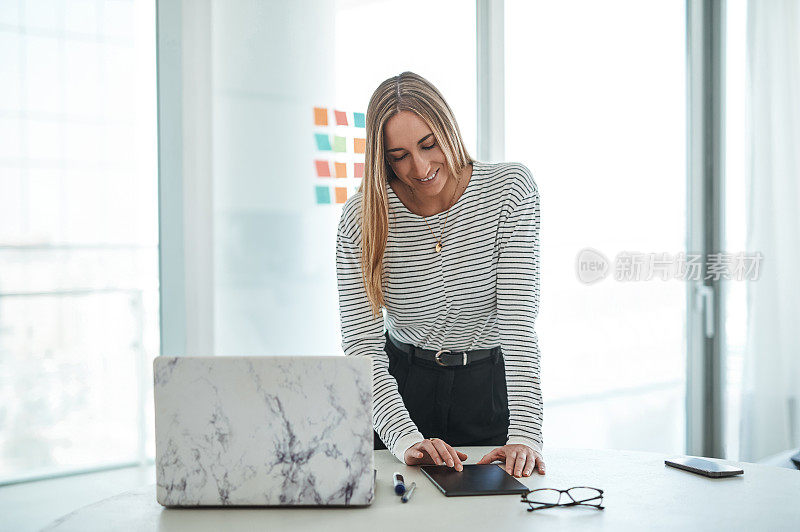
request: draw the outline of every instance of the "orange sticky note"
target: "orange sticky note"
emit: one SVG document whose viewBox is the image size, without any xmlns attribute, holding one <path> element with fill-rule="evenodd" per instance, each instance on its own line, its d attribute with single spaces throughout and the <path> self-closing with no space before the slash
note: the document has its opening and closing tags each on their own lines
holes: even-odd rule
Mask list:
<svg viewBox="0 0 800 532">
<path fill-rule="evenodd" d="M 365 153 L 365 139 L 363 138 L 354 138 L 354 152 L 357 153 Z"/>
<path fill-rule="evenodd" d="M 318 177 L 331 177 L 329 162 L 322 160 L 316 160 L 315 162 L 317 174 Z"/>
<path fill-rule="evenodd" d="M 345 203 L 347 199 L 347 191 L 346 187 L 335 187 L 335 199 L 336 203 Z"/>
<path fill-rule="evenodd" d="M 327 108 L 314 107 L 314 125 L 327 126 L 328 124 L 328 113 Z"/>
<path fill-rule="evenodd" d="M 335 176 L 338 178 L 347 178 L 346 163 L 342 162 L 336 162 L 334 163 L 335 167 Z"/>
<path fill-rule="evenodd" d="M 354 163 L 354 177 L 357 178 L 363 178 L 364 170 L 364 163 Z"/>
<path fill-rule="evenodd" d="M 335 110 L 334 112 L 335 116 L 336 124 L 339 125 L 346 126 L 348 125 L 346 112 Z"/>
</svg>

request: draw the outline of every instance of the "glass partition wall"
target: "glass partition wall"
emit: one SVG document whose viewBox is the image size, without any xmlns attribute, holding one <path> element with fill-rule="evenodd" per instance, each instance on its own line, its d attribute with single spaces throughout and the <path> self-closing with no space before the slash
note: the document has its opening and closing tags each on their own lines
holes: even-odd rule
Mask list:
<svg viewBox="0 0 800 532">
<path fill-rule="evenodd" d="M 343 202 L 359 187 L 363 173 L 364 114 L 371 94 L 381 81 L 408 69 L 432 80 L 452 105 L 469 147 L 474 147 L 476 131 L 475 70 L 475 11 L 458 1 L 425 2 L 420 0 L 406 2 L 351 0 L 306 2 L 301 10 L 293 3 L 270 2 L 267 10 L 261 2 L 212 1 L 210 18 L 212 91 L 213 233 L 214 354 L 257 354 L 316 355 L 341 353 L 334 257 L 336 229 Z"/>
</svg>

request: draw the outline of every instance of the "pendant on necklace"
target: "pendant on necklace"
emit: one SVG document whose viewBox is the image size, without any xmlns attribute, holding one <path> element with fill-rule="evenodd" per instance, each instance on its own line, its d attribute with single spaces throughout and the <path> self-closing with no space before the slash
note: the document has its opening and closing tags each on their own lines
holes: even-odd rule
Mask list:
<svg viewBox="0 0 800 532">
<path fill-rule="evenodd" d="M 436 247 L 435 245 L 435 250 L 437 253 L 441 252 L 442 248 L 442 246 L 441 242 L 437 242 Z"/>
</svg>

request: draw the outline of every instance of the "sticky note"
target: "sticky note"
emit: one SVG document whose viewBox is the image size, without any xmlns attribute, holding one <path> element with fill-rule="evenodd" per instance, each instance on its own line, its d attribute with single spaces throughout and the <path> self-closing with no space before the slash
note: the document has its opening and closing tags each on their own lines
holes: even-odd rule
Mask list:
<svg viewBox="0 0 800 532">
<path fill-rule="evenodd" d="M 354 152 L 357 153 L 365 153 L 365 139 L 363 138 L 354 138 Z"/>
<path fill-rule="evenodd" d="M 316 133 L 315 136 L 318 150 L 323 151 L 331 151 L 331 146 L 329 136 L 326 134 Z"/>
<path fill-rule="evenodd" d="M 363 178 L 364 168 L 364 163 L 354 163 L 354 177 L 359 178 Z"/>
<path fill-rule="evenodd" d="M 321 126 L 328 126 L 328 113 L 327 108 L 314 107 L 314 124 Z"/>
<path fill-rule="evenodd" d="M 329 162 L 322 160 L 316 160 L 315 162 L 317 174 L 318 177 L 331 177 Z"/>
<path fill-rule="evenodd" d="M 336 124 L 339 125 L 346 126 L 348 125 L 347 116 L 346 112 L 336 110 L 334 111 L 335 115 Z"/>
<path fill-rule="evenodd" d="M 326 186 L 316 186 L 316 198 L 317 204 L 331 204 L 330 188 Z"/>
<path fill-rule="evenodd" d="M 333 151 L 338 152 L 346 152 L 346 141 L 345 137 L 338 136 L 334 136 Z"/>
<path fill-rule="evenodd" d="M 364 113 L 362 113 L 354 112 L 354 126 L 357 127 L 364 128 L 365 126 L 365 117 Z"/>
<path fill-rule="evenodd" d="M 342 162 L 336 162 L 334 163 L 335 167 L 335 176 L 338 178 L 347 178 L 346 163 Z"/>
<path fill-rule="evenodd" d="M 347 188 L 345 187 L 335 187 L 335 197 L 336 203 L 345 203 L 347 199 Z"/>
</svg>

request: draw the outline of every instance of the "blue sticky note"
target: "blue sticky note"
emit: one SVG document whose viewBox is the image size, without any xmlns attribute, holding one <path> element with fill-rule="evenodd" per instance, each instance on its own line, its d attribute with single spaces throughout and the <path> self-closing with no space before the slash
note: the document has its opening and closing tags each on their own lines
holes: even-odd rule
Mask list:
<svg viewBox="0 0 800 532">
<path fill-rule="evenodd" d="M 326 186 L 316 186 L 316 198 L 317 204 L 331 204 L 330 188 Z"/>
<path fill-rule="evenodd" d="M 326 134 L 316 133 L 315 136 L 318 150 L 323 151 L 331 151 L 331 146 L 329 136 Z"/>
<path fill-rule="evenodd" d="M 354 112 L 354 126 L 357 127 L 364 128 L 365 126 L 365 117 L 364 113 L 362 113 Z"/>
</svg>

